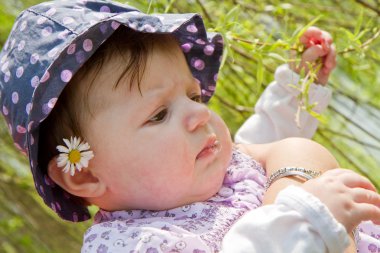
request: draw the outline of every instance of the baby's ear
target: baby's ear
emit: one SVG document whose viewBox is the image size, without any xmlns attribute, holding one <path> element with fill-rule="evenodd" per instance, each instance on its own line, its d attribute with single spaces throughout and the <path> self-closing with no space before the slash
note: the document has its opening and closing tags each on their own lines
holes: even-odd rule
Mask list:
<svg viewBox="0 0 380 253">
<path fill-rule="evenodd" d="M 91 171 L 91 167 L 84 168 L 80 171 L 76 170 L 74 175 L 72 176 L 68 173 L 62 171 L 62 168 L 57 166 L 57 157 L 52 158 L 48 165 L 48 174 L 51 179 L 62 188 L 68 192 L 76 196 L 84 198 L 92 198 L 101 197 L 105 193 L 106 189 L 106 185 L 94 175 Z"/>
</svg>

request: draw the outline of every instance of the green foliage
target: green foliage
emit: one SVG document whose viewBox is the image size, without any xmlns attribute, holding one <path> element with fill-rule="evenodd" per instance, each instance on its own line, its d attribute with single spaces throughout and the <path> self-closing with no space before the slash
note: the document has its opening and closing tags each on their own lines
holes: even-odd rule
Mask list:
<svg viewBox="0 0 380 253">
<path fill-rule="evenodd" d="M 314 75 L 304 76 L 298 87 L 301 92 L 299 110 L 305 110 L 322 121 L 314 140 L 323 144 L 336 156 L 342 167 L 351 168 L 369 177 L 380 190 L 379 158 L 380 154 L 380 135 L 378 130 L 380 125 L 380 101 L 377 96 L 380 92 L 380 32 L 379 25 L 380 7 L 377 1 L 370 0 L 364 1 L 349 0 L 345 1 L 327 0 L 313 1 L 291 0 L 286 3 L 279 0 L 230 0 L 226 1 L 212 0 L 137 0 L 123 1 L 131 4 L 145 12 L 196 12 L 202 14 L 209 32 L 221 32 L 225 41 L 225 51 L 223 57 L 223 66 L 219 75 L 218 88 L 215 96 L 210 102 L 210 106 L 225 119 L 233 134 L 249 115 L 253 114 L 253 107 L 258 97 L 273 78 L 273 73 L 278 65 L 289 62 L 289 49 L 303 50 L 297 43 L 299 37 L 308 26 L 315 25 L 332 33 L 338 53 L 338 67 L 333 73 L 328 84 L 333 90 L 333 100 L 327 112 L 321 116 L 313 110 L 315 104 L 309 104 L 307 94 Z M 0 123 L 0 252 L 72 252 L 79 251 L 83 231 L 88 224 L 74 225 L 60 221 L 44 206 L 34 190 L 26 159 L 16 151 L 8 134 L 6 124 Z M 24 8 L 41 1 L 37 0 L 16 0 L 12 1 L 0 0 L 0 46 L 4 43 L 17 14 Z"/>
</svg>

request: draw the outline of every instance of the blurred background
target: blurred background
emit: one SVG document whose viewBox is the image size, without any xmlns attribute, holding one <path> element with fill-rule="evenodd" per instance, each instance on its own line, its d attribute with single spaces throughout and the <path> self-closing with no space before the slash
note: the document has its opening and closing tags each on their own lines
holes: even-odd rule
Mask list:
<svg viewBox="0 0 380 253">
<path fill-rule="evenodd" d="M 289 49 L 296 47 L 296 42 L 301 30 L 307 26 L 313 24 L 331 33 L 334 39 L 338 53 L 338 65 L 331 77 L 328 85 L 333 91 L 333 100 L 325 114 L 314 116 L 322 121 L 314 139 L 327 147 L 337 158 L 342 167 L 350 168 L 368 177 L 380 190 L 380 78 L 380 0 L 326 0 L 312 1 L 292 0 L 288 1 L 266 0 L 206 0 L 137 0 L 135 1 L 120 1 L 137 7 L 144 12 L 196 12 L 202 14 L 209 31 L 221 32 L 225 39 L 226 47 L 216 95 L 210 100 L 210 106 L 225 119 L 233 134 L 247 117 L 253 113 L 253 107 L 258 97 L 272 80 L 276 67 L 288 61 Z M 35 191 L 27 161 L 14 147 L 2 117 L 0 117 L 0 252 L 79 252 L 83 234 L 91 222 L 76 224 L 60 221 L 52 211 L 45 207 Z M 23 9 L 43 1 L 35 0 L 0 0 L 0 48 L 3 46 L 17 16 Z"/>
</svg>

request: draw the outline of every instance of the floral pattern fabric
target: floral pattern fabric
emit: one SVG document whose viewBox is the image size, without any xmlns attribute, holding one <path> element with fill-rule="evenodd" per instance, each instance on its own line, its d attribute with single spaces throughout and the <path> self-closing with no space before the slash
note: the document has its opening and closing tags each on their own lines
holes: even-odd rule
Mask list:
<svg viewBox="0 0 380 253">
<path fill-rule="evenodd" d="M 109 252 L 142 253 L 177 252 L 190 253 L 220 252 L 223 238 L 232 225 L 236 221 L 246 212 L 261 206 L 266 179 L 265 172 L 261 165 L 246 155 L 235 149 L 226 173 L 223 184 L 218 193 L 207 201 L 162 211 L 135 210 L 129 211 L 120 211 L 108 212 L 101 209 L 95 217 L 95 224 L 87 230 L 84 236 L 83 252 L 111 253 Z M 359 227 L 359 235 L 357 243 L 359 253 L 371 253 L 380 252 L 380 227 L 368 222 L 363 222 Z"/>
</svg>

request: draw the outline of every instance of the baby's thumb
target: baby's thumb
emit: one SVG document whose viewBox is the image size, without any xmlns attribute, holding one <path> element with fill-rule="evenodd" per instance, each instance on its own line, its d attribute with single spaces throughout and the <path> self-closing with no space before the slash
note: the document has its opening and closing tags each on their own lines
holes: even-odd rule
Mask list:
<svg viewBox="0 0 380 253">
<path fill-rule="evenodd" d="M 313 62 L 326 55 L 327 54 L 321 45 L 315 45 L 306 49 L 302 55 L 302 62 Z"/>
</svg>

